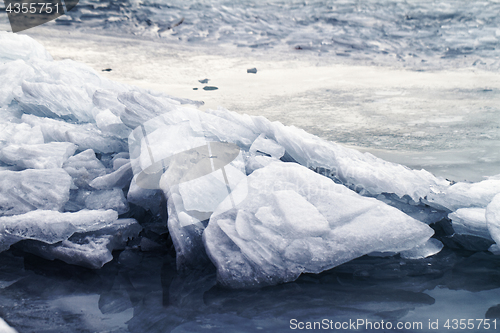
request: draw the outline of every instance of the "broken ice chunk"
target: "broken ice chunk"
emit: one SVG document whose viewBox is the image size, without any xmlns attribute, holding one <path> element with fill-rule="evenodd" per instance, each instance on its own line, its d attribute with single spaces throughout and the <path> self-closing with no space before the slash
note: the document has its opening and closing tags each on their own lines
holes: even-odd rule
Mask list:
<svg viewBox="0 0 500 333">
<path fill-rule="evenodd" d="M 491 237 L 496 243 L 496 247 L 497 248 L 493 247 L 494 251 L 498 251 L 498 247 L 500 246 L 500 194 L 499 192 L 488 205 L 486 209 L 486 216 L 487 226 L 490 233 Z"/>
<path fill-rule="evenodd" d="M 53 210 L 57 211 L 62 209 L 62 208 L 69 198 L 69 192 L 72 181 L 70 176 L 62 169 L 30 169 L 22 171 L 0 171 L 0 216 L 22 214 L 36 209 Z"/>
<path fill-rule="evenodd" d="M 106 209 L 104 210 L 111 209 L 117 211 L 118 214 L 123 214 L 129 211 L 128 203 L 126 199 L 122 190 L 118 188 L 113 188 L 115 189 L 108 190 L 92 191 L 85 199 L 85 207 L 88 209 L 93 210 Z"/>
<path fill-rule="evenodd" d="M 24 123 L 19 124 L 13 123 L 6 123 L 4 124 L 0 124 L 0 149 L 4 148 L 10 144 L 43 144 L 44 140 L 43 135 L 39 126 L 35 126 L 33 127 L 28 124 Z"/>
<path fill-rule="evenodd" d="M 475 183 L 471 183 L 459 182 L 442 191 L 432 192 L 428 195 L 427 200 L 430 205 L 440 208 L 444 207 L 449 210 L 454 211 L 460 208 L 477 207 L 485 208 L 491 201 L 496 194 L 500 192 L 500 177 L 490 177 L 489 179 Z"/>
<path fill-rule="evenodd" d="M 286 224 L 285 228 L 296 234 L 293 237 L 319 237 L 330 231 L 330 228 L 328 222 L 324 216 L 318 211 L 316 207 L 296 192 L 291 190 L 286 190 L 282 191 L 276 191 L 272 193 L 278 209 L 278 215 L 282 216 Z"/>
<path fill-rule="evenodd" d="M 52 61 L 52 58 L 42 45 L 26 35 L 21 35 L 9 33 L 10 32 L 0 31 L 0 44 L 3 46 L 0 49 L 0 59 L 4 62 L 20 59 L 27 61 L 34 60 L 34 59 L 39 60 Z"/>
<path fill-rule="evenodd" d="M 17 331 L 11 327 L 1 318 L 0 319 L 0 332 L 5 333 L 17 333 Z"/>
<path fill-rule="evenodd" d="M 136 184 L 136 180 L 137 176 L 135 176 L 131 182 L 129 190 L 127 194 L 127 201 L 143 208 L 146 210 L 150 210 L 155 216 L 160 213 L 162 198 L 162 194 L 161 190 L 152 190 L 144 189 L 140 187 Z"/>
<path fill-rule="evenodd" d="M 133 177 L 132 167 L 130 161 L 119 168 L 119 169 L 109 174 L 98 177 L 91 181 L 89 185 L 96 189 L 111 189 L 115 187 L 122 188 L 130 184 L 130 182 Z"/>
<path fill-rule="evenodd" d="M 470 235 L 480 237 L 486 239 L 491 240 L 490 231 L 489 233 L 486 218 L 486 209 L 482 208 L 461 208 L 454 212 L 449 214 L 448 216 L 452 221 L 452 225 L 455 233 L 463 235 Z"/>
<path fill-rule="evenodd" d="M 494 244 L 487 250 L 496 255 L 500 255 L 500 246 L 496 244 Z"/>
<path fill-rule="evenodd" d="M 41 144 L 26 144 L 18 145 L 12 144 L 0 150 L 0 161 L 11 165 L 15 165 L 24 168 L 44 169 L 61 168 L 63 164 L 69 157 L 73 155 L 77 148 L 73 143 L 63 142 L 51 142 L 53 143 Z"/>
<path fill-rule="evenodd" d="M 130 158 L 129 153 L 125 152 L 122 152 L 117 154 L 113 157 L 112 162 L 113 170 L 117 170 L 122 166 L 127 163 L 130 162 Z"/>
<path fill-rule="evenodd" d="M 261 134 L 252 144 L 249 150 L 250 153 L 254 153 L 260 152 L 269 155 L 274 158 L 279 159 L 284 155 L 285 149 L 275 141 L 267 138 L 264 134 Z"/>
<path fill-rule="evenodd" d="M 38 82 L 30 82 L 24 81 L 22 84 L 23 95 L 17 98 L 19 104 L 25 113 L 29 113 L 36 116 L 54 118 L 61 118 L 65 120 L 76 121 L 89 122 L 93 121 L 92 112 L 93 105 L 87 91 L 82 87 L 69 85 L 62 83 Z"/>
<path fill-rule="evenodd" d="M 424 170 L 412 170 L 404 166 L 382 160 L 368 153 L 362 153 L 322 139 L 293 126 L 286 126 L 278 122 L 271 122 L 263 117 L 253 117 L 232 112 L 220 108 L 216 110 L 208 110 L 205 120 L 210 123 L 208 116 L 212 115 L 227 120 L 234 127 L 238 126 L 246 129 L 245 134 L 247 138 L 255 138 L 255 134 L 264 134 L 269 138 L 273 139 L 286 150 L 285 156 L 289 159 L 309 168 L 321 168 L 328 171 L 328 175 L 360 193 L 373 196 L 383 193 L 393 193 L 400 197 L 407 195 L 417 202 L 428 194 L 432 185 L 438 189 L 445 189 L 449 184 L 445 179 L 439 178 Z M 234 142 L 229 139 L 225 141 Z"/>
<path fill-rule="evenodd" d="M 217 268 L 219 283 L 234 288 L 245 288 L 276 284 L 294 280 L 303 272 L 318 273 L 368 253 L 375 252 L 401 252 L 423 245 L 435 233 L 429 226 L 414 219 L 398 210 L 372 198 L 363 197 L 341 185 L 306 168 L 294 163 L 275 162 L 255 171 L 236 187 L 232 196 L 238 197 L 247 190 L 246 199 L 234 208 L 227 197 L 214 212 L 203 235 L 203 242 L 210 258 Z"/>
<path fill-rule="evenodd" d="M 96 119 L 96 123 L 99 128 L 105 133 L 109 135 L 115 136 L 119 138 L 126 138 L 130 135 L 131 129 L 122 123 L 121 119 L 110 111 L 109 109 L 106 109 L 97 114 Z"/>
<path fill-rule="evenodd" d="M 434 238 L 430 238 L 425 244 L 419 245 L 412 249 L 405 251 L 400 252 L 401 258 L 408 259 L 422 259 L 434 255 L 438 253 L 443 249 L 444 245 L 438 240 Z"/>
<path fill-rule="evenodd" d="M 29 252 L 49 260 L 59 259 L 69 264 L 77 265 L 93 269 L 99 269 L 105 264 L 113 259 L 112 251 L 124 249 L 128 240 L 137 236 L 142 229 L 135 219 L 122 219 L 114 221 L 111 225 L 94 232 L 78 233 L 58 244 L 46 244 L 39 242 L 32 241 L 23 243 L 21 247 L 24 251 Z"/>
<path fill-rule="evenodd" d="M 237 184 L 246 177 L 244 171 L 238 169 L 231 164 L 224 167 L 225 176 L 220 168 L 207 175 L 179 184 L 179 192 L 183 199 L 185 210 L 196 210 L 202 212 L 212 212 L 217 208 L 218 204 L 224 200 L 228 196 L 230 191 L 234 190 Z M 226 184 L 224 177 L 228 180 L 229 184 Z"/>
<path fill-rule="evenodd" d="M 10 246 L 18 241 L 28 239 L 41 241 L 49 244 L 53 244 L 67 239 L 76 232 L 85 232 L 98 230 L 110 225 L 118 219 L 118 214 L 112 210 L 105 211 L 101 210 L 96 210 L 92 211 L 84 210 L 73 213 L 62 213 L 54 211 L 42 210 L 37 210 L 20 215 L 0 217 L 0 252 L 7 250 Z"/>
<path fill-rule="evenodd" d="M 95 153 L 92 149 L 88 149 L 78 154 L 73 156 L 72 156 L 64 163 L 63 167 L 66 172 L 73 178 L 74 184 L 78 187 L 86 188 L 90 188 L 89 183 L 96 178 L 102 176 L 106 175 L 106 169 L 102 163 L 96 157 Z"/>
<path fill-rule="evenodd" d="M 177 185 L 170 190 L 167 203 L 168 215 L 168 228 L 175 248 L 176 256 L 176 266 L 179 271 L 195 268 L 204 267 L 209 261 L 204 248 L 202 240 L 202 234 L 206 226 L 201 222 L 209 218 L 210 213 L 205 213 L 187 212 L 183 205 L 182 198 L 177 191 Z"/>
<path fill-rule="evenodd" d="M 122 123 L 133 129 L 151 119 L 166 112 L 172 111 L 176 105 L 170 101 L 166 103 L 160 99 L 150 94 L 146 94 L 135 91 L 132 91 L 120 94 L 117 98 L 125 106 L 125 110 L 120 116 Z"/>
<path fill-rule="evenodd" d="M 21 118 L 23 122 L 27 123 L 33 126 L 39 125 L 42 131 L 45 142 L 71 142 L 77 145 L 80 150 L 91 149 L 97 152 L 106 153 L 110 153 L 126 151 L 126 145 L 123 141 L 116 138 L 104 135 L 96 126 L 95 124 L 72 124 L 59 120 L 37 117 L 33 115 L 24 114 Z"/>
</svg>

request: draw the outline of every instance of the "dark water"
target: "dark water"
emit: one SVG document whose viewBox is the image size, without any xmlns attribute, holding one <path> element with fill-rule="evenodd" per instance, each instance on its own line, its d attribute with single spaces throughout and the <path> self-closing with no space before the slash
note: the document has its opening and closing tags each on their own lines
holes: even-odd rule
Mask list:
<svg viewBox="0 0 500 333">
<path fill-rule="evenodd" d="M 176 273 L 174 260 L 169 252 L 144 252 L 130 249 L 114 253 L 115 260 L 100 270 L 89 270 L 59 262 L 48 261 L 13 250 L 1 254 L 0 293 L 0 315 L 20 332 L 267 332 L 289 332 L 292 318 L 302 323 L 326 320 L 340 323 L 361 320 L 377 323 L 422 323 L 423 330 L 414 325 L 411 329 L 393 330 L 400 332 L 428 331 L 429 320 L 438 321 L 442 327 L 447 319 L 462 319 L 464 312 L 468 319 L 490 318 L 492 326 L 495 318 L 500 319 L 500 257 L 488 253 L 446 249 L 436 256 L 421 260 L 405 260 L 398 257 L 377 258 L 365 256 L 320 274 L 307 274 L 292 283 L 250 291 L 228 290 L 217 286 L 213 267 L 180 275 Z M 371 331 L 369 327 L 362 325 L 355 331 Z M 478 320 L 474 331 L 496 331 L 477 328 Z"/>
</svg>

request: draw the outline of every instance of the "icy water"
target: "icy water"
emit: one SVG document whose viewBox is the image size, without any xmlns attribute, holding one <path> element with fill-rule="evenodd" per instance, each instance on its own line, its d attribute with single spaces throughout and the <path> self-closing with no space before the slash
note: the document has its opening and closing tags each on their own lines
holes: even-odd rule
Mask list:
<svg viewBox="0 0 500 333">
<path fill-rule="evenodd" d="M 499 21 L 500 3 L 489 1 L 83 1 L 68 15 L 42 27 L 25 32 L 44 44 L 56 59 L 71 58 L 89 64 L 99 71 L 108 67 L 114 70 L 101 74 L 115 80 L 164 91 L 173 95 L 205 101 L 206 107 L 222 106 L 239 112 L 260 115 L 305 129 L 324 138 L 371 152 L 380 157 L 416 168 L 424 168 L 449 179 L 477 181 L 486 176 L 500 173 L 500 138 Z M 374 322 L 411 323 L 412 327 L 388 330 L 404 332 L 454 331 L 452 319 L 475 319 L 474 331 L 492 332 L 500 329 L 500 260 L 486 251 L 474 252 L 448 248 L 436 256 L 420 261 L 403 260 L 398 257 L 381 258 L 363 257 L 318 275 L 305 275 L 293 283 L 251 291 L 229 291 L 217 286 L 212 268 L 185 276 L 176 273 L 171 251 L 144 253 L 134 249 L 114 253 L 115 260 L 97 271 L 44 260 L 12 250 L 0 255 L 0 316 L 21 332 L 289 332 L 291 319 L 301 322 L 329 320 L 340 323 L 361 320 Z M 199 80 L 206 78 L 219 90 L 203 91 Z M 484 317 L 497 323 L 496 329 L 476 326 Z M 384 331 L 361 325 L 356 331 Z M 429 329 L 429 322 L 439 323 L 438 331 Z M 258 68 L 257 74 L 247 74 L 246 69 Z M 2 27 L 6 27 L 6 15 L 1 15 Z M 450 330 L 444 326 L 449 318 Z"/>
<path fill-rule="evenodd" d="M 215 285 L 215 273 L 210 269 L 181 276 L 176 273 L 174 259 L 167 253 L 149 253 L 128 250 L 115 254 L 115 260 L 100 270 L 93 271 L 29 256 L 21 257 L 15 250 L 0 255 L 3 270 L 0 275 L 1 288 L 0 309 L 2 317 L 21 332 L 269 332 L 290 332 L 294 322 L 320 322 L 324 320 L 341 323 L 363 320 L 360 326 L 342 331 L 390 331 L 370 328 L 366 323 L 391 323 L 395 332 L 429 332 L 429 321 L 439 323 L 439 332 L 448 331 L 445 325 L 447 320 L 460 319 L 488 319 L 491 325 L 498 324 L 500 312 L 500 259 L 489 254 L 445 251 L 431 258 L 415 261 L 396 258 L 380 258 L 364 257 L 317 275 L 303 275 L 293 283 L 251 291 L 225 290 Z M 478 329 L 479 320 L 474 320 L 476 332 L 495 332 L 494 326 Z M 397 329 L 398 322 L 407 328 Z"/>
</svg>

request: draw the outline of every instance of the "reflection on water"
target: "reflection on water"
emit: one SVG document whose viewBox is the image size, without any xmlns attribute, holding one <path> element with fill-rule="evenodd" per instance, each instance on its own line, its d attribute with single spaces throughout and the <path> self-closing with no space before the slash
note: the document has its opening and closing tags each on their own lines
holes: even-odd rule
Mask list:
<svg viewBox="0 0 500 333">
<path fill-rule="evenodd" d="M 216 283 L 215 269 L 210 267 L 181 276 L 176 273 L 175 262 L 171 254 L 164 252 L 143 252 L 131 249 L 114 253 L 115 259 L 100 270 L 90 270 L 57 262 L 47 261 L 13 249 L 0 255 L 0 316 L 20 332 L 60 332 L 63 327 L 65 332 L 254 332 L 290 332 L 290 320 L 305 321 L 319 321 L 326 319 L 338 322 L 361 319 L 375 322 L 422 321 L 424 326 L 438 318 L 443 324 L 446 318 L 498 318 L 500 297 L 500 257 L 484 252 L 471 253 L 447 248 L 434 257 L 421 260 L 407 260 L 396 257 L 373 257 L 365 256 L 320 274 L 305 274 L 292 283 L 250 291 L 221 289 Z"/>
</svg>

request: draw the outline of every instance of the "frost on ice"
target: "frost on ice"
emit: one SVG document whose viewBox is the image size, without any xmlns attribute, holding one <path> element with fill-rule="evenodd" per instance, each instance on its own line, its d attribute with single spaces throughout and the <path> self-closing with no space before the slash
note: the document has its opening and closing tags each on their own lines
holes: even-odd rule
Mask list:
<svg viewBox="0 0 500 333">
<path fill-rule="evenodd" d="M 500 177 L 495 176 L 478 183 L 458 183 L 450 186 L 449 182 L 424 170 L 414 170 L 324 140 L 295 127 L 222 109 L 201 112 L 196 107 L 203 104 L 108 81 L 89 67 L 69 60 L 55 62 L 39 43 L 26 36 L 0 32 L 0 251 L 12 246 L 48 259 L 59 259 L 68 263 L 98 269 L 113 258 L 112 251 L 127 248 L 151 249 L 155 235 L 160 239 L 167 232 L 175 247 L 178 270 L 185 270 L 215 264 L 220 283 L 232 287 L 253 287 L 292 281 L 304 272 L 317 273 L 363 255 L 395 255 L 416 260 L 438 253 L 448 239 L 458 236 L 487 240 L 492 253 L 500 253 L 499 209 Z M 432 227 L 439 221 L 451 221 L 453 232 L 434 237 Z"/>
</svg>

